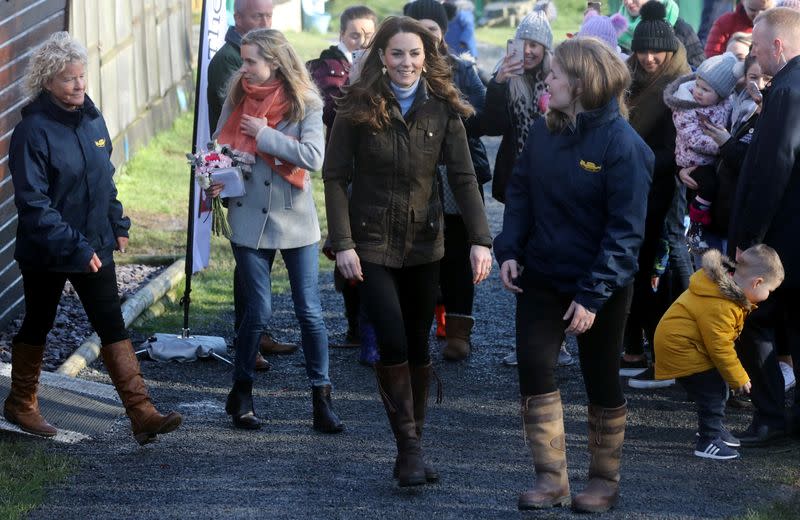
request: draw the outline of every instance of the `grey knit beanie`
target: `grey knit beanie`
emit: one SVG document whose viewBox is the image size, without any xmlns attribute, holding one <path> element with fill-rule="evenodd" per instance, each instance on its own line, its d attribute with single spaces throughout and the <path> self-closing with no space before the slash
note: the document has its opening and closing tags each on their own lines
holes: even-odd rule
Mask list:
<svg viewBox="0 0 800 520">
<path fill-rule="evenodd" d="M 733 92 L 738 80 L 735 70 L 738 60 L 735 55 L 730 52 L 708 58 L 701 63 L 696 72 L 696 76 L 708 83 L 719 96 L 724 99 L 730 96 Z"/>
<path fill-rule="evenodd" d="M 551 2 L 539 2 L 536 6 L 533 11 L 524 17 L 517 28 L 515 35 L 515 39 L 521 39 L 530 40 L 540 44 L 550 51 L 553 45 L 553 36 L 549 21 L 551 12 L 556 13 L 551 7 Z"/>
</svg>

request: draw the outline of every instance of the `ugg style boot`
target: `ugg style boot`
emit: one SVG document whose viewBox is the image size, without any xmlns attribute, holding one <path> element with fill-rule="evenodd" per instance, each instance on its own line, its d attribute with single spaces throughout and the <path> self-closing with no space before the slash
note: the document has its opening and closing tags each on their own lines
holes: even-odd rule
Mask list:
<svg viewBox="0 0 800 520">
<path fill-rule="evenodd" d="M 313 429 L 323 433 L 338 433 L 343 431 L 344 427 L 343 423 L 333 411 L 331 395 L 332 388 L 330 384 L 322 386 L 312 386 L 312 393 L 313 415 Z"/>
<path fill-rule="evenodd" d="M 465 359 L 470 355 L 471 349 L 471 345 L 470 341 L 472 329 L 474 325 L 474 319 L 472 316 L 448 313 L 446 316 L 447 330 L 446 344 L 442 351 L 443 358 L 449 361 L 461 361 Z"/>
<path fill-rule="evenodd" d="M 521 400 L 521 409 L 527 442 L 531 450 L 536 476 L 533 488 L 520 494 L 518 504 L 520 510 L 542 509 L 558 506 L 569 506 L 571 500 L 567 469 L 563 411 L 560 392 L 558 390 L 546 394 L 523 396 Z"/>
<path fill-rule="evenodd" d="M 601 513 L 607 511 L 615 506 L 619 498 L 620 462 L 626 424 L 627 407 L 625 403 L 621 407 L 608 409 L 593 405 L 589 405 L 589 449 L 591 456 L 589 471 L 589 481 L 586 488 L 575 496 L 573 502 L 573 510 L 581 512 Z"/>
<path fill-rule="evenodd" d="M 374 365 L 380 394 L 397 444 L 396 477 L 401 487 L 421 485 L 426 483 L 425 467 L 421 452 L 419 438 L 416 431 L 411 380 L 408 363 L 386 366 L 379 362 Z"/>
<path fill-rule="evenodd" d="M 44 346 L 35 346 L 19 342 L 12 345 L 12 354 L 11 389 L 5 402 L 3 413 L 6 420 L 16 425 L 25 432 L 44 437 L 54 437 L 58 431 L 46 421 L 40 413 L 37 395 L 37 390 L 44 350 Z"/>
<path fill-rule="evenodd" d="M 124 340 L 103 346 L 101 350 L 102 358 L 111 379 L 122 401 L 131 423 L 132 432 L 136 441 L 141 445 L 155 441 L 158 434 L 165 434 L 176 430 L 182 422 L 182 416 L 176 412 L 171 412 L 166 415 L 161 415 L 154 407 L 148 395 L 147 389 L 141 374 L 139 365 L 130 340 Z"/>
</svg>

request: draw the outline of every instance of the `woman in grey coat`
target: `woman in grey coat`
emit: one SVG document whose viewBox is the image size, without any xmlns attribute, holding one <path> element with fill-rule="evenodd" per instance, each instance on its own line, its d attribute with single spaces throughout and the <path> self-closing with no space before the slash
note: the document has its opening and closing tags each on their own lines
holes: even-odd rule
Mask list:
<svg viewBox="0 0 800 520">
<path fill-rule="evenodd" d="M 331 386 L 328 374 L 328 338 L 322 315 L 318 286 L 318 246 L 320 231 L 308 172 L 320 169 L 323 161 L 324 135 L 322 120 L 322 103 L 303 64 L 282 33 L 276 30 L 262 29 L 249 32 L 242 40 L 241 51 L 243 66 L 234 78 L 219 121 L 216 137 L 221 144 L 230 146 L 243 164 L 245 195 L 228 200 L 228 220 L 232 230 L 231 241 L 235 259 L 245 292 L 245 312 L 238 334 L 233 387 L 227 399 L 226 410 L 237 428 L 258 429 L 263 424 L 254 411 L 252 396 L 255 360 L 261 335 L 266 329 L 271 316 L 271 269 L 276 252 L 280 250 L 288 271 L 296 315 L 300 323 L 306 371 L 312 386 L 314 429 L 327 433 L 340 432 L 344 427 L 331 408 Z M 209 189 L 210 196 L 218 196 L 223 186 L 214 183 Z"/>
</svg>

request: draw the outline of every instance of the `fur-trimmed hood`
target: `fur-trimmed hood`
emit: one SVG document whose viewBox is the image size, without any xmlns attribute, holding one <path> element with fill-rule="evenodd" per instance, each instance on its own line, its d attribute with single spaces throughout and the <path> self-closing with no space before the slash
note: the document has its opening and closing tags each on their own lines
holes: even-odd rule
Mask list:
<svg viewBox="0 0 800 520">
<path fill-rule="evenodd" d="M 736 263 L 713 248 L 702 256 L 702 271 L 706 275 L 702 277 L 692 276 L 689 289 L 694 293 L 700 296 L 709 296 L 716 297 L 720 295 L 734 302 L 749 312 L 756 307 L 748 301 L 742 289 L 733 280 L 732 274 L 736 267 Z"/>
<path fill-rule="evenodd" d="M 680 77 L 668 84 L 664 91 L 663 96 L 664 102 L 671 110 L 688 110 L 702 108 L 694 99 L 692 95 L 691 89 L 695 84 L 697 77 L 696 73 L 691 73 Z"/>
</svg>

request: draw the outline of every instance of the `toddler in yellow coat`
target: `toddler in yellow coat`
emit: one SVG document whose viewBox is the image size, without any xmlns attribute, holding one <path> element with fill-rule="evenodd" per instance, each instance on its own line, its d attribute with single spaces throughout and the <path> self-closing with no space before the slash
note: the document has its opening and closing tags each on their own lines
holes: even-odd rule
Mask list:
<svg viewBox="0 0 800 520">
<path fill-rule="evenodd" d="M 702 258 L 702 269 L 692 275 L 689 287 L 671 306 L 661 319 L 655 334 L 655 375 L 657 379 L 676 379 L 686 390 L 689 396 L 697 405 L 699 424 L 698 438 L 694 454 L 699 457 L 723 460 L 736 458 L 740 454 L 734 449 L 741 444 L 723 426 L 725 405 L 730 387 L 738 393 L 750 393 L 750 379 L 737 356 L 734 344 L 742 330 L 746 316 L 759 303 L 767 299 L 770 293 L 778 287 L 785 277 L 783 267 L 775 249 L 760 243 L 739 254 L 738 264 L 733 262 L 716 250 L 710 250 Z"/>
</svg>

